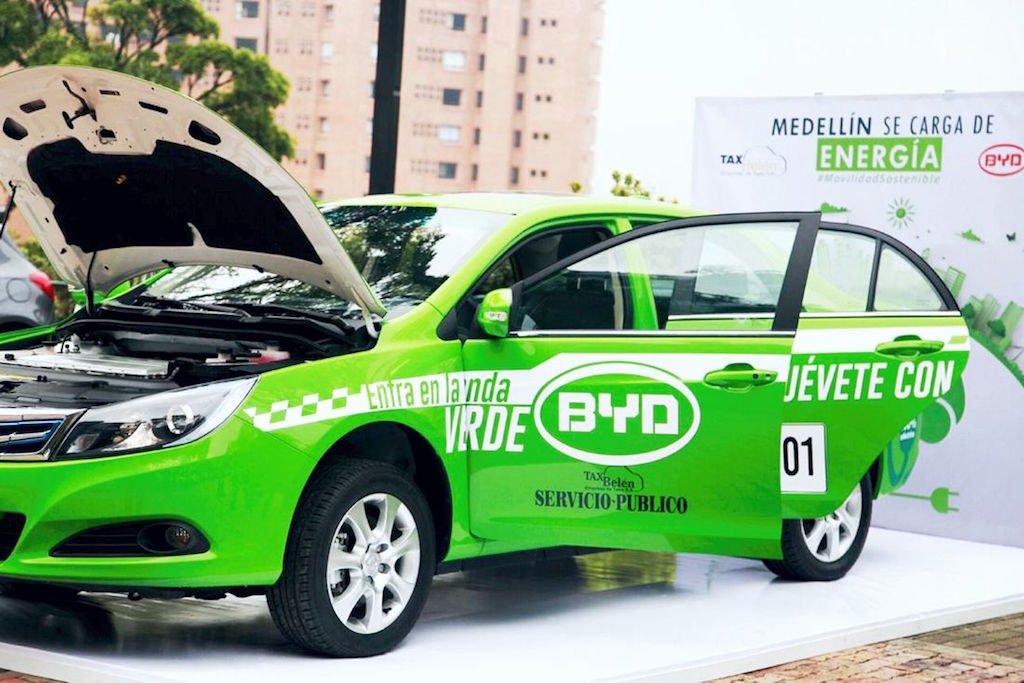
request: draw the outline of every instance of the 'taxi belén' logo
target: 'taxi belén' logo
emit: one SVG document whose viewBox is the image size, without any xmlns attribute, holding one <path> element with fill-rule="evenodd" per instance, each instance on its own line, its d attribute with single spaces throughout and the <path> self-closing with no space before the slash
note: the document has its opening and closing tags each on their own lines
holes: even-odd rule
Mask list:
<svg viewBox="0 0 1024 683">
<path fill-rule="evenodd" d="M 822 137 L 817 140 L 816 170 L 824 172 L 938 172 L 942 170 L 942 137 Z"/>
<path fill-rule="evenodd" d="M 577 460 L 600 465 L 637 465 L 656 461 L 676 453 L 688 443 L 697 430 L 700 419 L 699 407 L 691 392 L 679 378 L 658 368 L 633 362 L 601 362 L 573 369 L 556 377 L 541 389 L 534 402 L 533 415 L 539 434 L 553 448 Z"/>
</svg>

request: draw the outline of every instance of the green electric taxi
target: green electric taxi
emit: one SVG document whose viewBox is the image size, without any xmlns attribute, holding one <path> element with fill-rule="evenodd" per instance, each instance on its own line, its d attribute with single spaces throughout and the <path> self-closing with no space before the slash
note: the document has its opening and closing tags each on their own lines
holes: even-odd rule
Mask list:
<svg viewBox="0 0 1024 683">
<path fill-rule="evenodd" d="M 266 594 L 274 621 L 286 637 L 307 651 L 359 657 L 388 651 L 407 635 L 423 608 L 434 575 L 480 558 L 569 547 L 710 553 L 760 558 L 778 575 L 801 580 L 836 580 L 853 567 L 865 543 L 887 443 L 958 379 L 968 358 L 968 332 L 952 297 L 926 262 L 892 237 L 864 227 L 824 222 L 818 213 L 702 215 L 665 203 L 613 198 L 480 194 L 374 196 L 316 207 L 299 184 L 243 134 L 194 101 L 150 83 L 105 71 L 59 66 L 16 71 L 0 78 L 0 176 L 63 279 L 86 290 L 86 307 L 59 324 L 0 338 L 0 582 L 8 595 L 26 598 L 87 590 L 168 597 Z M 105 298 L 118 284 L 141 278 L 144 284 Z"/>
</svg>

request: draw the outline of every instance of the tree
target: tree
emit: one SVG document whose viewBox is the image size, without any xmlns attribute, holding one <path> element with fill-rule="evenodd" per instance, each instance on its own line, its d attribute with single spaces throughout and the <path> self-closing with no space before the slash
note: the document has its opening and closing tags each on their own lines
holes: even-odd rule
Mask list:
<svg viewBox="0 0 1024 683">
<path fill-rule="evenodd" d="M 637 197 L 647 199 L 651 199 L 651 194 L 649 190 L 645 188 L 640 180 L 631 173 L 623 174 L 616 169 L 612 174 L 613 185 L 610 191 L 612 195 L 623 197 Z M 582 184 L 578 181 L 574 181 L 570 183 L 571 193 L 579 193 L 582 189 Z M 663 195 L 659 195 L 656 201 L 665 202 L 670 201 Z M 678 199 L 672 199 L 671 203 L 678 204 Z"/>
<path fill-rule="evenodd" d="M 195 0 L 100 0 L 90 8 L 90 0 L 78 0 L 87 20 L 80 24 L 73 19 L 71 0 L 0 0 L 0 64 L 31 66 L 56 63 L 93 66 L 115 70 L 179 89 L 223 116 L 260 144 L 276 159 L 294 156 L 294 144 L 287 132 L 276 125 L 272 111 L 286 101 L 289 89 L 287 79 L 270 65 L 266 57 L 245 49 L 237 49 L 218 41 L 219 27 Z"/>
</svg>

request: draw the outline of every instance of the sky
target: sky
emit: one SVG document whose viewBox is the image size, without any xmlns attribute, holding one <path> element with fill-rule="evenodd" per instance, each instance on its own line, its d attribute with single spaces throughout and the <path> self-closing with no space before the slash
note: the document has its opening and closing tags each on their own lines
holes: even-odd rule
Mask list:
<svg viewBox="0 0 1024 683">
<path fill-rule="evenodd" d="M 1016 0 L 665 0 L 606 0 L 593 188 L 601 193 L 611 186 L 610 174 L 616 169 L 635 173 L 654 193 L 688 202 L 690 195 L 695 97 L 900 94 L 913 93 L 1024 91 L 1024 1 Z"/>
</svg>

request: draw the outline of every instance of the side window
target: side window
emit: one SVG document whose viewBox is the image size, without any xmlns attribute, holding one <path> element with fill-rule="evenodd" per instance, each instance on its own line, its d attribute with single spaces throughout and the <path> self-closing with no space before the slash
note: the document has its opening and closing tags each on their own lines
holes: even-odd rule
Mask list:
<svg viewBox="0 0 1024 683">
<path fill-rule="evenodd" d="M 895 250 L 886 245 L 882 250 L 879 262 L 874 307 L 878 311 L 937 311 L 946 309 L 943 301 L 931 283 L 919 269 Z"/>
<path fill-rule="evenodd" d="M 756 224 L 719 226 L 707 229 L 703 242 L 690 310 L 679 313 L 719 314 L 775 313 L 796 231 L 796 224 Z"/>
<path fill-rule="evenodd" d="M 485 276 L 461 302 L 457 311 L 459 328 L 470 329 L 478 305 L 486 293 L 495 289 L 508 287 L 541 271 L 557 262 L 604 240 L 612 235 L 604 225 L 592 226 L 576 226 L 557 229 L 527 239 L 515 248 Z"/>
<path fill-rule="evenodd" d="M 808 313 L 823 312 L 862 312 L 867 310 L 871 276 L 876 243 L 874 238 L 852 233 L 822 229 L 817 233 L 801 310 Z"/>
<path fill-rule="evenodd" d="M 515 313 L 514 330 L 716 329 L 734 327 L 729 318 L 746 319 L 752 313 L 767 314 L 766 329 L 776 308 L 797 227 L 796 223 L 748 223 L 678 228 L 631 239 L 559 271 L 524 289 Z"/>
</svg>

